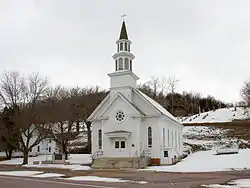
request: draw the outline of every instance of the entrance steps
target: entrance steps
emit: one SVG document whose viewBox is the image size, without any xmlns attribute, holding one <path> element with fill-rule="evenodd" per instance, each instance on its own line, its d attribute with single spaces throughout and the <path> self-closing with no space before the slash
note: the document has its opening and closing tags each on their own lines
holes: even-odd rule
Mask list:
<svg viewBox="0 0 250 188">
<path fill-rule="evenodd" d="M 91 167 L 97 169 L 123 169 L 134 168 L 133 165 L 133 159 L 130 157 L 101 157 L 103 158 L 98 158 L 94 160 Z"/>
</svg>

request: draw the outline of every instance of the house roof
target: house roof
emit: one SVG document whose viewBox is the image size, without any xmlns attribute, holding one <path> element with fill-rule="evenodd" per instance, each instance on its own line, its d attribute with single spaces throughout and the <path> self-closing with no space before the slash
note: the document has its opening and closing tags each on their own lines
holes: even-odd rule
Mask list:
<svg viewBox="0 0 250 188">
<path fill-rule="evenodd" d="M 176 123 L 180 123 L 174 116 L 167 111 L 167 110 L 154 100 L 142 92 L 138 89 L 134 88 L 135 92 L 136 91 L 146 100 L 154 107 L 163 115 L 164 115 L 172 120 L 178 122 Z"/>
</svg>

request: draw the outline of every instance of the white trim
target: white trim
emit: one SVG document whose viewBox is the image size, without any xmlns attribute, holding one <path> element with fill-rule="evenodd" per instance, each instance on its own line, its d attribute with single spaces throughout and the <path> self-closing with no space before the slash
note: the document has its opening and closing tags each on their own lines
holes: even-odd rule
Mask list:
<svg viewBox="0 0 250 188">
<path fill-rule="evenodd" d="M 110 97 L 111 94 L 109 93 L 102 101 L 92 113 L 87 119 L 88 121 L 92 121 L 93 117 L 99 112 L 99 109 L 100 111 L 102 107 L 105 103 Z"/>
</svg>

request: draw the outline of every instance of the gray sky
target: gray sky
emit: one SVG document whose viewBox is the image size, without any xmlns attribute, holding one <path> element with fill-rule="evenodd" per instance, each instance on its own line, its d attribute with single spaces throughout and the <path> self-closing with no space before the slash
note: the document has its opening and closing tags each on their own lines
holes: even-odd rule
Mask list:
<svg viewBox="0 0 250 188">
<path fill-rule="evenodd" d="M 124 11 L 129 15 L 126 19 L 128 34 L 133 43 L 132 50 L 136 56 L 133 67 L 134 73 L 140 77 L 140 82 L 147 81 L 152 76 L 164 77 L 174 76 L 179 79 L 178 91 L 194 91 L 201 92 L 204 96 L 209 93 L 219 99 L 229 102 L 240 100 L 239 91 L 244 81 L 250 77 L 250 1 L 244 0 L 157 0 L 151 1 L 137 0 L 28 0 L 0 0 L 0 72 L 7 70 L 16 70 L 26 74 L 37 71 L 42 75 L 47 76 L 53 85 L 75 86 L 98 85 L 107 89 L 109 85 L 109 78 L 106 74 L 114 71 L 114 63 L 112 56 L 116 50 L 115 42 L 118 38 L 121 26 L 121 20 L 120 16 Z"/>
</svg>

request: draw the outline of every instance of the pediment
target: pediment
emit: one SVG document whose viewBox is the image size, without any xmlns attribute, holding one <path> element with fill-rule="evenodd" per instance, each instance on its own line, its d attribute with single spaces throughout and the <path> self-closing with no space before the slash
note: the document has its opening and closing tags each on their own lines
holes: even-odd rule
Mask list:
<svg viewBox="0 0 250 188">
<path fill-rule="evenodd" d="M 106 102 L 105 102 L 99 107 L 100 106 L 96 107 L 99 108 L 95 110 L 88 119 L 90 121 L 105 119 L 108 117 L 108 113 L 115 108 L 125 108 L 131 113 L 135 115 L 144 116 L 145 114 L 133 104 L 120 93 L 118 92 L 116 95 L 111 98 Z"/>
</svg>

